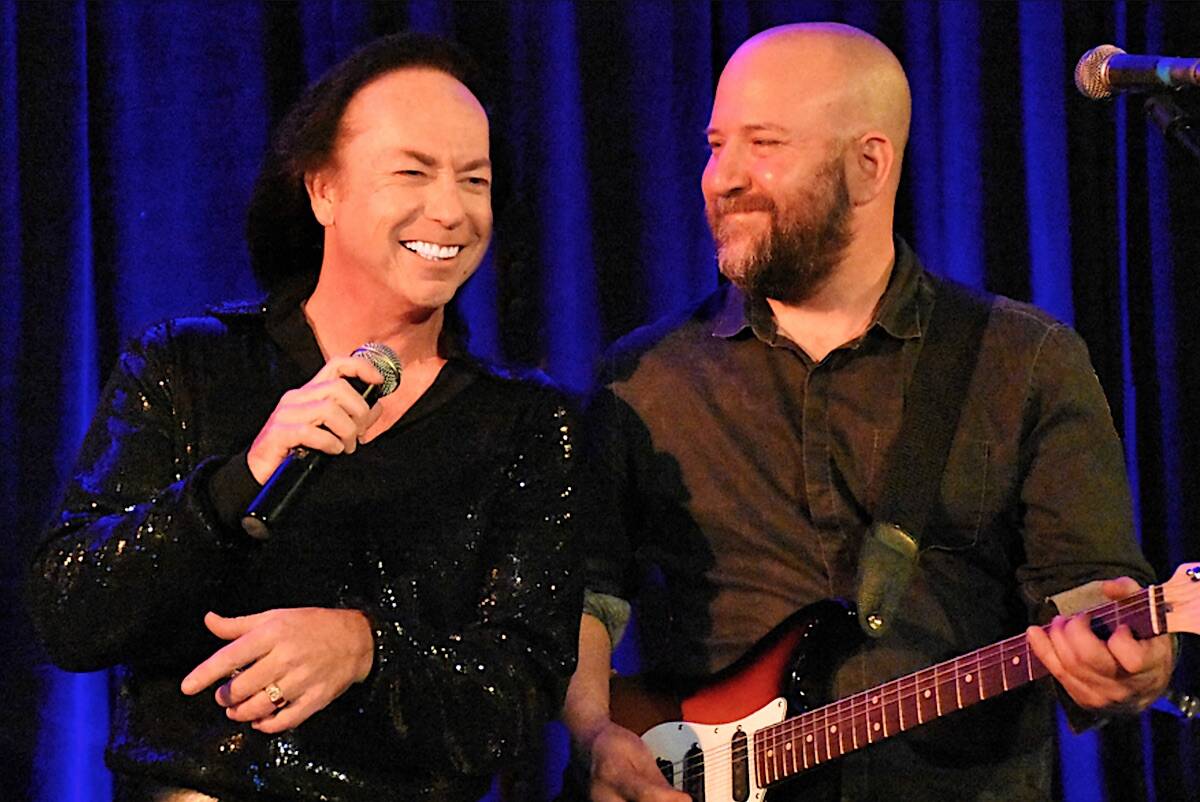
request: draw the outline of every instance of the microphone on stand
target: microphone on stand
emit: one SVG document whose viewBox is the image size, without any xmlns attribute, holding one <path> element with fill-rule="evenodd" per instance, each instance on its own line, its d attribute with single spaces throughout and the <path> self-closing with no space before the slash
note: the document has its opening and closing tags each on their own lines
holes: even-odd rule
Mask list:
<svg viewBox="0 0 1200 802">
<path fill-rule="evenodd" d="M 1116 46 L 1104 44 L 1090 50 L 1081 57 L 1075 69 L 1075 84 L 1081 93 L 1091 99 L 1104 99 L 1120 92 L 1158 92 L 1188 87 L 1200 86 L 1200 58 L 1182 58 L 1147 55 L 1130 55 Z"/>
<path fill-rule="evenodd" d="M 304 483 L 330 455 L 324 452 L 297 445 L 288 454 L 268 479 L 259 493 L 247 509 L 242 519 L 242 526 L 248 534 L 259 540 L 267 540 L 271 534 L 270 529 L 295 499 Z M 394 351 L 384 344 L 369 342 L 354 350 L 352 356 L 365 359 L 378 370 L 384 380 L 382 384 L 367 384 L 354 377 L 345 378 L 371 407 L 378 399 L 391 393 L 399 386 L 402 370 L 400 360 Z"/>
</svg>

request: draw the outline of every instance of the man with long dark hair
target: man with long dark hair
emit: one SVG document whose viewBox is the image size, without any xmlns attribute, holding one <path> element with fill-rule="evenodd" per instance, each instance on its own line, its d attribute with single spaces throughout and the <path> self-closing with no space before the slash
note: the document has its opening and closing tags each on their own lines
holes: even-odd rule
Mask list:
<svg viewBox="0 0 1200 802">
<path fill-rule="evenodd" d="M 108 755 L 120 800 L 212 799 L 469 800 L 483 794 L 493 773 L 517 760 L 559 705 L 574 663 L 580 591 L 572 567 L 572 426 L 560 395 L 537 380 L 503 373 L 469 358 L 448 319 L 448 304 L 485 255 L 492 228 L 488 121 L 473 70 L 458 49 L 436 39 L 401 34 L 368 44 L 315 84 L 283 123 L 256 189 L 250 216 L 251 252 L 268 300 L 156 325 L 123 353 L 108 384 L 62 506 L 34 559 L 31 593 L 37 626 L 55 662 L 72 671 L 118 666 L 119 683 Z M 333 454 L 263 541 L 242 531 L 242 513 L 280 464 L 297 448 Z M 352 386 L 381 383 L 380 371 L 349 353 L 368 340 L 391 347 L 404 368 L 400 385 L 371 408 Z"/>
</svg>

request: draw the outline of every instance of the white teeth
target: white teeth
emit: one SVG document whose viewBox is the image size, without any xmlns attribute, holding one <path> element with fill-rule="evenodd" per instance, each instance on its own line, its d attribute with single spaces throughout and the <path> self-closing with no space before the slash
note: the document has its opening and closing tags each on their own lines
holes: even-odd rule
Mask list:
<svg viewBox="0 0 1200 802">
<path fill-rule="evenodd" d="M 405 241 L 400 243 L 409 250 L 426 259 L 432 260 L 453 258 L 460 252 L 461 246 L 456 245 L 444 246 L 440 246 L 434 243 L 422 241 Z"/>
</svg>

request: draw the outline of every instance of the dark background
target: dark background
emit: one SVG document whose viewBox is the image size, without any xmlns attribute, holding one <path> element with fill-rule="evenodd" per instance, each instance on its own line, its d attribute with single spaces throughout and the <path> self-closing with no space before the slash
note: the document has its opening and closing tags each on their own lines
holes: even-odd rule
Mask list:
<svg viewBox="0 0 1200 802">
<path fill-rule="evenodd" d="M 7 543 L 0 558 L 0 704 L 0 799 L 108 800 L 110 786 L 101 761 L 107 713 L 104 675 L 67 675 L 47 666 L 32 640 L 21 597 L 27 553 L 54 504 L 119 345 L 151 322 L 228 298 L 256 295 L 242 238 L 244 207 L 271 128 L 306 83 L 374 35 L 408 28 L 452 34 L 474 51 L 494 83 L 497 238 L 490 259 L 462 293 L 474 350 L 486 356 L 539 365 L 572 390 L 585 391 L 600 352 L 618 335 L 704 296 L 716 276 L 698 186 L 706 151 L 703 135 L 715 80 L 732 49 L 749 35 L 773 24 L 824 19 L 850 22 L 879 36 L 900 55 L 914 88 L 914 119 L 896 225 L 933 269 L 1039 305 L 1076 326 L 1088 343 L 1126 447 L 1142 546 L 1162 577 L 1197 549 L 1197 389 L 1200 166 L 1168 147 L 1145 123 L 1136 97 L 1103 104 L 1082 99 L 1071 86 L 1072 65 L 1087 48 L 1109 41 L 1131 52 L 1200 56 L 1200 5 L 1193 3 L 760 2 L 510 3 L 201 2 L 49 3 L 0 0 L 0 508 Z M 1062 793 L 1069 800 L 1199 799 L 1197 725 L 1153 712 L 1062 743 Z M 1197 660 L 1186 655 L 1177 682 L 1200 691 Z M 562 735 L 550 734 L 547 761 L 562 762 Z M 545 771 L 548 790 L 558 784 L 554 767 Z"/>
</svg>

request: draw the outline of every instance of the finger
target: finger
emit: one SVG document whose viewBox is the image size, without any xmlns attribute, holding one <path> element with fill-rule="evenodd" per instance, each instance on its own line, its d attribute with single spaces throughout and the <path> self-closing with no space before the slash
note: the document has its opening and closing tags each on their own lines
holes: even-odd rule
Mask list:
<svg viewBox="0 0 1200 802">
<path fill-rule="evenodd" d="M 1121 577 L 1112 580 L 1108 580 L 1102 583 L 1101 590 L 1108 599 L 1113 600 L 1118 600 L 1123 599 L 1136 593 L 1141 590 L 1141 586 L 1134 580 L 1129 577 Z"/>
<path fill-rule="evenodd" d="M 381 384 L 384 380 L 379 372 L 368 360 L 358 357 L 344 356 L 331 358 L 314 377 L 314 381 L 340 377 L 345 378 L 352 377 L 357 378 L 369 384 Z"/>
<path fill-rule="evenodd" d="M 251 726 L 258 731 L 268 734 L 276 734 L 295 727 L 307 720 L 313 714 L 325 706 L 314 693 L 304 693 L 297 699 L 286 706 L 278 709 L 272 714 L 254 721 Z"/>
<path fill-rule="evenodd" d="M 346 451 L 346 443 L 331 431 L 323 427 L 317 422 L 305 422 L 287 425 L 281 425 L 277 427 L 278 435 L 283 441 L 289 443 L 284 452 L 284 458 L 296 447 L 301 447 L 314 451 L 319 451 L 336 456 Z M 281 456 L 277 464 L 284 460 Z"/>
<path fill-rule="evenodd" d="M 1172 639 L 1167 636 L 1160 636 L 1145 640 L 1137 640 L 1127 625 L 1120 625 L 1106 644 L 1114 658 L 1123 670 L 1131 674 L 1146 674 L 1168 670 L 1172 663 L 1173 647 Z"/>
<path fill-rule="evenodd" d="M 368 417 L 372 408 L 362 396 L 360 392 L 353 387 L 345 380 L 340 379 L 331 383 L 328 389 L 328 395 L 353 419 L 358 423 L 365 421 Z"/>
<path fill-rule="evenodd" d="M 1122 624 L 1115 630 L 1106 643 L 1107 648 L 1114 660 L 1121 670 L 1130 674 L 1137 674 L 1146 670 L 1148 665 L 1148 654 L 1151 648 L 1149 641 L 1138 641 L 1134 638 L 1130 629 L 1127 625 Z"/>
<path fill-rule="evenodd" d="M 205 615 L 204 622 L 209 631 L 223 640 L 233 640 L 240 637 L 261 624 L 266 622 L 274 611 L 268 611 L 244 616 L 226 617 L 211 611 Z"/>
<path fill-rule="evenodd" d="M 1026 631 L 1027 642 L 1037 658 L 1052 676 L 1066 687 L 1069 682 L 1074 682 L 1073 678 L 1068 672 L 1059 656 L 1054 643 L 1050 638 L 1046 630 L 1039 626 L 1031 626 Z"/>
<path fill-rule="evenodd" d="M 252 698 L 270 683 L 283 675 L 283 670 L 273 658 L 273 653 L 268 653 L 247 668 L 234 674 L 215 691 L 215 699 L 220 706 L 228 708 L 237 706 Z"/>
<path fill-rule="evenodd" d="M 628 802 L 624 798 L 611 788 L 598 782 L 594 782 L 591 786 L 589 795 L 591 802 Z"/>
<path fill-rule="evenodd" d="M 1091 709 L 1104 709 L 1125 699 L 1128 693 L 1114 678 L 1117 670 L 1115 660 L 1109 655 L 1103 643 L 1091 633 L 1086 617 L 1076 617 L 1070 620 L 1058 615 L 1051 623 L 1047 635 L 1053 649 L 1057 670 L 1047 667 L 1070 696 L 1081 706 Z M 1107 673 L 1097 670 L 1088 658 L 1080 656 L 1077 651 L 1095 646 L 1106 653 L 1102 661 L 1108 663 Z"/>
<path fill-rule="evenodd" d="M 232 674 L 234 670 L 253 663 L 269 651 L 270 645 L 258 628 L 224 646 L 190 672 L 181 682 L 181 691 L 186 695 L 193 695 Z"/>
<path fill-rule="evenodd" d="M 272 703 L 268 690 L 270 684 L 264 686 L 251 695 L 242 703 L 226 709 L 226 716 L 232 720 L 243 722 L 255 722 L 272 716 L 285 709 L 292 704 L 284 688 L 290 687 L 288 680 L 284 679 L 273 683 L 283 695 L 280 703 Z"/>
<path fill-rule="evenodd" d="M 673 790 L 655 764 L 648 769 L 645 765 L 629 764 L 624 771 L 611 772 L 607 778 L 612 786 L 627 799 L 653 801 L 661 799 L 672 799 L 670 794 L 664 796 L 664 792 Z"/>
<path fill-rule="evenodd" d="M 342 405 L 347 399 L 331 397 L 326 397 L 315 403 L 310 411 L 312 418 L 311 423 L 333 434 L 340 442 L 344 451 L 348 453 L 352 453 L 357 442 L 357 438 L 361 431 L 359 423 Z M 366 404 L 359 398 L 360 403 Z"/>
<path fill-rule="evenodd" d="M 1063 664 L 1050 637 L 1042 627 L 1032 626 L 1026 630 L 1027 642 L 1037 658 L 1051 675 L 1076 702 L 1085 707 L 1097 707 L 1088 689 L 1081 685 Z"/>
<path fill-rule="evenodd" d="M 1082 615 L 1070 617 L 1060 630 L 1052 632 L 1052 640 L 1057 636 L 1062 638 L 1062 646 L 1058 652 L 1063 655 L 1064 662 L 1075 667 L 1078 673 L 1099 678 L 1110 679 L 1117 675 L 1119 666 L 1105 643 L 1091 629 L 1090 617 Z"/>
</svg>

